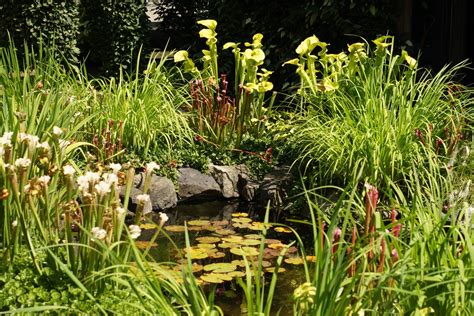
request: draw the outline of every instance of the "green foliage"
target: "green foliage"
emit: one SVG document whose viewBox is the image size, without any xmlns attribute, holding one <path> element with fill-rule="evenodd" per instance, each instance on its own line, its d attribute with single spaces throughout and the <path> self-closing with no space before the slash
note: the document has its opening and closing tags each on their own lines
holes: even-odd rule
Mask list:
<svg viewBox="0 0 474 316">
<path fill-rule="evenodd" d="M 90 299 L 81 289 L 71 283 L 67 275 L 63 273 L 49 271 L 43 275 L 38 275 L 28 259 L 28 252 L 22 249 L 15 262 L 13 269 L 9 271 L 0 270 L 0 311 L 17 312 L 31 308 L 31 312 L 40 312 L 40 308 L 44 308 L 43 312 L 47 311 L 51 312 L 59 308 L 66 309 L 70 312 L 81 313 L 100 313 L 101 309 L 99 306 L 108 311 L 118 313 L 124 310 L 138 312 L 126 302 L 139 302 L 133 293 L 121 289 L 113 288 L 110 284 L 102 294 L 97 295 L 97 300 Z"/>
<path fill-rule="evenodd" d="M 188 49 L 190 45 L 193 53 L 197 53 L 199 45 L 191 36 L 199 30 L 192 24 L 201 18 L 211 17 L 220 22 L 219 26 L 221 37 L 224 42 L 230 41 L 243 42 L 247 41 L 248 34 L 262 33 L 266 42 L 265 53 L 267 57 L 264 67 L 275 69 L 273 80 L 278 88 L 282 87 L 287 88 L 294 83 L 297 79 L 288 68 L 279 67 L 292 56 L 291 48 L 296 46 L 302 39 L 310 35 L 317 30 L 321 37 L 329 41 L 335 49 L 342 49 L 348 41 L 345 35 L 354 34 L 369 38 L 386 33 L 393 25 L 393 21 L 396 15 L 393 2 L 388 0 L 379 1 L 373 0 L 368 1 L 356 0 L 330 1 L 320 0 L 302 1 L 280 0 L 269 1 L 261 0 L 251 0 L 235 1 L 227 0 L 205 1 L 173 0 L 154 1 L 157 5 L 157 12 L 159 17 L 158 30 L 166 34 L 165 39 L 171 37 L 170 48 Z M 221 66 L 225 73 L 230 73 L 234 70 L 232 63 L 223 61 Z"/>
<path fill-rule="evenodd" d="M 376 48 L 370 51 L 363 42 L 350 45 L 347 53 L 327 54 L 326 45 L 314 36 L 305 40 L 296 50 L 300 57 L 287 62 L 296 66 L 301 79 L 300 94 L 301 120 L 297 120 L 293 126 L 294 131 L 290 138 L 299 161 L 306 168 L 315 168 L 311 172 L 322 183 L 338 180 L 345 184 L 355 185 L 366 180 L 374 184 L 391 198 L 403 200 L 415 184 L 409 180 L 410 175 L 424 166 L 432 159 L 447 166 L 441 173 L 449 172 L 449 160 L 456 152 L 455 148 L 469 127 L 468 123 L 472 116 L 473 90 L 453 84 L 455 74 L 466 64 L 443 68 L 439 73 L 433 74 L 426 70 L 417 68 L 417 61 L 406 54 L 396 55 L 393 50 L 393 41 L 391 37 L 383 37 L 374 41 Z"/>
<path fill-rule="evenodd" d="M 137 55 L 140 48 L 144 45 L 148 29 L 148 19 L 146 13 L 146 1 L 142 0 L 137 1 L 133 0 L 118 1 L 106 0 L 81 0 L 81 6 L 83 23 L 82 28 L 82 37 L 81 42 L 84 46 L 84 53 L 104 71 L 109 74 L 117 74 L 121 65 L 125 69 L 130 68 Z"/>
<path fill-rule="evenodd" d="M 179 74 L 175 69 L 169 70 L 165 68 L 165 62 L 169 57 L 165 54 L 161 59 L 154 59 L 153 55 L 142 75 L 137 65 L 135 73 L 129 75 L 122 72 L 118 78 L 100 78 L 91 82 L 91 86 L 99 88 L 93 90 L 83 107 L 84 112 L 97 117 L 97 121 L 90 123 L 87 128 L 88 140 L 94 142 L 96 146 L 100 143 L 109 146 L 115 146 L 115 151 L 120 152 L 121 148 L 125 149 L 127 154 L 136 154 L 144 160 L 150 157 L 157 157 L 167 163 L 173 159 L 173 150 L 184 147 L 192 141 L 193 134 L 188 122 L 186 114 L 181 113 L 179 109 L 190 102 L 183 88 L 176 88 L 173 83 L 180 79 Z"/>
<path fill-rule="evenodd" d="M 49 45 L 50 49 L 56 58 L 63 56 L 70 62 L 77 62 L 79 51 L 77 47 L 77 40 L 79 33 L 79 12 L 76 0 L 4 0 L 0 5 L 0 28 L 2 31 L 0 35 L 0 46 L 9 46 L 9 36 L 14 39 L 17 46 L 21 52 L 24 44 L 37 46 L 45 45 Z"/>
</svg>

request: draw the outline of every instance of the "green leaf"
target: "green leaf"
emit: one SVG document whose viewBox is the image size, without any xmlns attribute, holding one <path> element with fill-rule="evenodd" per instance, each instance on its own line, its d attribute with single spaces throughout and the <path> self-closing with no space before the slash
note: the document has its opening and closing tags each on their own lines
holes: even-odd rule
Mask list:
<svg viewBox="0 0 474 316">
<path fill-rule="evenodd" d="M 199 24 L 204 26 L 213 31 L 215 31 L 216 27 L 217 27 L 217 23 L 216 21 L 211 19 L 206 19 L 208 20 L 201 20 L 197 22 Z"/>
</svg>

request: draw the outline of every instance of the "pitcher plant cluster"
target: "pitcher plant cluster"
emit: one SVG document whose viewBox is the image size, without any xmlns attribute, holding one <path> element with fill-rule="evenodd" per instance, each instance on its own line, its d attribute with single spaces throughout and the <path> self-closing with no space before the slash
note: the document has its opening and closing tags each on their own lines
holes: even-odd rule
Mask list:
<svg viewBox="0 0 474 316">
<path fill-rule="evenodd" d="M 217 34 L 216 32 L 217 22 L 213 20 L 202 20 L 197 23 L 205 27 L 199 32 L 200 37 L 205 38 L 208 49 L 203 50 L 202 66 L 200 70 L 191 59 L 187 51 L 178 51 L 174 56 L 175 62 L 182 63 L 185 71 L 190 73 L 193 78 L 190 83 L 190 89 L 192 100 L 192 110 L 195 114 L 193 125 L 200 136 L 221 146 L 234 146 L 238 148 L 247 133 L 258 138 L 264 132 L 267 119 L 267 112 L 271 110 L 274 100 L 274 94 L 267 104 L 265 95 L 273 89 L 273 85 L 269 80 L 272 72 L 262 67 L 265 59 L 265 54 L 262 48 L 263 34 L 255 34 L 251 43 L 244 43 L 245 50 L 241 48 L 239 43 L 230 42 L 223 45 L 223 50 L 232 49 L 234 57 L 234 68 L 232 80 L 229 84 L 229 76 L 219 73 L 218 60 Z"/>
</svg>

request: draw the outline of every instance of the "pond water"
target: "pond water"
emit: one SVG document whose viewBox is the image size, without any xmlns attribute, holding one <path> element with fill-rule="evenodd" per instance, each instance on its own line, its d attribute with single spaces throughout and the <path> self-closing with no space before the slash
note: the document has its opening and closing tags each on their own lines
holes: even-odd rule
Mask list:
<svg viewBox="0 0 474 316">
<path fill-rule="evenodd" d="M 181 204 L 176 208 L 167 212 L 169 219 L 161 232 L 156 239 L 149 253 L 158 261 L 178 263 L 178 265 L 170 265 L 179 275 L 180 267 L 179 263 L 185 263 L 187 256 L 191 257 L 196 278 L 201 282 L 206 290 L 211 290 L 216 283 L 216 304 L 220 306 L 226 315 L 241 315 L 245 309 L 242 291 L 234 278 L 245 276 L 245 264 L 243 260 L 244 254 L 249 262 L 255 261 L 261 242 L 263 228 L 267 229 L 264 255 L 262 265 L 264 269 L 268 288 L 271 278 L 275 261 L 284 247 L 296 239 L 293 234 L 281 228 L 272 227 L 267 224 L 263 223 L 265 212 L 247 204 L 241 204 L 237 201 L 216 201 L 194 204 Z M 304 273 L 297 247 L 293 246 L 288 249 L 279 274 L 272 307 L 272 313 L 276 314 L 280 309 L 280 315 L 291 315 L 291 296 L 295 288 L 304 282 Z M 142 235 L 139 239 L 145 247 L 155 234 L 156 230 L 151 223 L 142 227 Z M 184 228 L 185 221 L 189 232 L 191 249 L 186 251 Z M 271 222 L 275 219 L 276 214 L 271 216 Z M 159 222 L 159 217 L 154 219 Z"/>
</svg>

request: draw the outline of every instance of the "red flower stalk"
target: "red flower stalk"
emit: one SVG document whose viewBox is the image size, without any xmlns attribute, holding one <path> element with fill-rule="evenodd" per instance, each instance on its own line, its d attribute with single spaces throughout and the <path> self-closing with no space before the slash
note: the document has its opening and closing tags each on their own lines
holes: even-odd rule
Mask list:
<svg viewBox="0 0 474 316">
<path fill-rule="evenodd" d="M 365 232 L 366 236 L 369 232 L 373 215 L 377 207 L 378 195 L 379 194 L 377 188 L 367 183 L 366 182 L 365 186 L 367 190 L 365 198 L 366 208 L 366 215 Z"/>
<path fill-rule="evenodd" d="M 333 254 L 337 251 L 338 245 L 338 243 L 340 239 L 342 231 L 341 230 L 338 226 L 334 231 L 333 235 L 333 239 L 332 254 Z"/>
<path fill-rule="evenodd" d="M 375 227 L 373 224 L 370 228 L 370 245 L 369 254 L 369 258 L 371 261 L 374 257 L 373 249 L 374 243 L 374 239 Z"/>
<path fill-rule="evenodd" d="M 381 273 L 383 271 L 385 258 L 386 244 L 385 240 L 386 239 L 382 238 L 381 243 L 381 252 L 379 264 L 377 270 L 377 272 Z"/>
<path fill-rule="evenodd" d="M 394 263 L 398 261 L 399 260 L 399 256 L 397 251 L 394 247 L 394 249 L 392 249 L 392 259 Z"/>
<path fill-rule="evenodd" d="M 324 249 L 324 234 L 325 226 L 326 226 L 324 222 L 322 222 L 320 230 L 321 247 L 321 249 Z"/>
<path fill-rule="evenodd" d="M 422 133 L 420 129 L 418 128 L 416 129 L 415 130 L 415 135 L 418 139 L 419 137 L 420 142 L 424 145 L 425 145 L 425 141 Z"/>
</svg>

